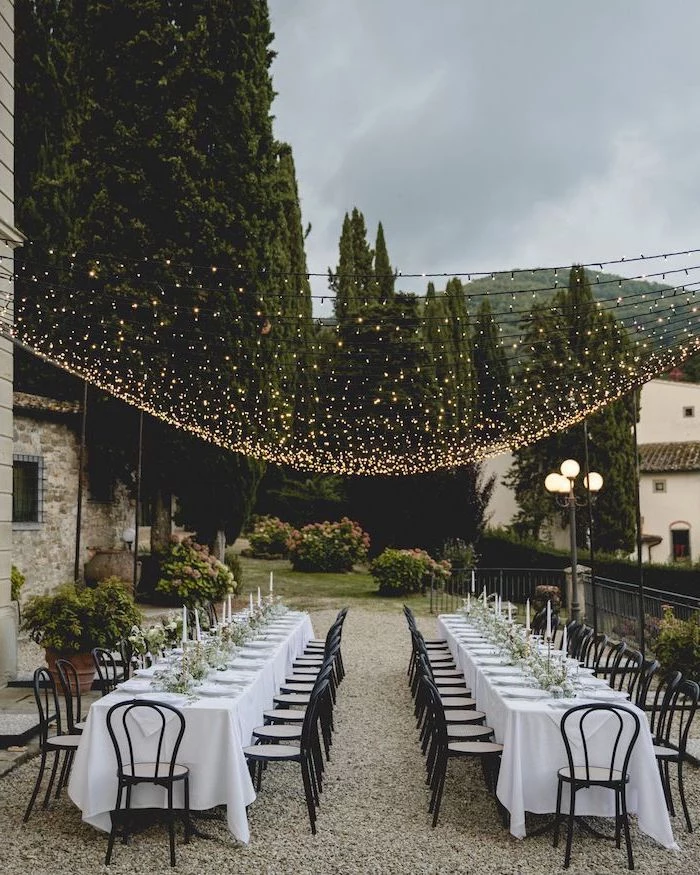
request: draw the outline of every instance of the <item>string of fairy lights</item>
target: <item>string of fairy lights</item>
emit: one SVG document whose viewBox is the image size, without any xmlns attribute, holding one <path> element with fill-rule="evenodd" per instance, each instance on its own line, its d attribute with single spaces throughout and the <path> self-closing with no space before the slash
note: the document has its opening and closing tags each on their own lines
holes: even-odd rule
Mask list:
<svg viewBox="0 0 700 875">
<path fill-rule="evenodd" d="M 378 299 L 366 290 L 370 277 L 354 274 L 333 277 L 358 291 L 348 313 L 331 288 L 326 295 L 312 295 L 307 280 L 324 274 L 244 270 L 240 265 L 205 265 L 149 258 L 120 259 L 109 253 L 62 253 L 29 246 L 20 259 L 0 255 L 0 332 L 25 349 L 131 405 L 220 446 L 270 462 L 329 473 L 400 475 L 452 468 L 524 446 L 573 425 L 700 350 L 700 248 L 584 264 L 595 300 L 590 311 L 573 322 L 566 296 L 570 268 L 560 267 L 494 271 L 394 272 L 397 289 L 407 280 L 462 280 L 463 306 L 451 310 L 444 295 L 409 295 L 412 304 Z M 508 377 L 495 384 L 478 356 L 486 343 L 478 310 L 490 301 L 497 348 L 510 368 Z M 312 310 L 317 301 L 334 301 L 337 319 L 317 319 Z M 615 276 L 614 269 L 632 271 L 632 276 Z"/>
</svg>

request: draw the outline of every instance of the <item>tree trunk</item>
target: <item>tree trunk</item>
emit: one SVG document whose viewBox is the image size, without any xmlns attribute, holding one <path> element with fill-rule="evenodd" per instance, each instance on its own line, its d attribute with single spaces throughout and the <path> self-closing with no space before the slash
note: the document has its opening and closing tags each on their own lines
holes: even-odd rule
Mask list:
<svg viewBox="0 0 700 875">
<path fill-rule="evenodd" d="M 224 529 L 218 529 L 214 538 L 213 547 L 213 555 L 223 563 L 224 560 L 226 545 L 226 535 Z"/>
<path fill-rule="evenodd" d="M 153 555 L 165 552 L 169 546 L 172 529 L 172 495 L 167 491 L 159 487 L 156 491 L 154 498 L 153 517 L 151 528 L 151 551 Z"/>
</svg>

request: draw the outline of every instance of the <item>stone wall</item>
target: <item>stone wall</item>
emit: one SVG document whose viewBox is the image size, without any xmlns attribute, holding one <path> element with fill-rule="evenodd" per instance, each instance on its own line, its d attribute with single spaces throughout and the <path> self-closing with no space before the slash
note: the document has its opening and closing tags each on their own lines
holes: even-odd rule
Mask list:
<svg viewBox="0 0 700 875">
<path fill-rule="evenodd" d="M 37 523 L 13 523 L 13 563 L 27 576 L 21 597 L 43 592 L 74 578 L 76 523 L 79 459 L 79 416 L 75 414 L 40 414 L 16 408 L 14 420 L 14 453 L 42 458 L 43 498 L 42 520 Z M 90 497 L 86 479 L 83 488 L 80 561 L 79 565 L 81 577 L 85 562 L 91 558 L 95 548 L 120 549 L 124 546 L 121 537 L 122 530 L 134 524 L 134 504 L 123 485 L 117 485 L 113 502 L 95 502 Z M 145 533 L 140 529 L 141 543 Z"/>
</svg>

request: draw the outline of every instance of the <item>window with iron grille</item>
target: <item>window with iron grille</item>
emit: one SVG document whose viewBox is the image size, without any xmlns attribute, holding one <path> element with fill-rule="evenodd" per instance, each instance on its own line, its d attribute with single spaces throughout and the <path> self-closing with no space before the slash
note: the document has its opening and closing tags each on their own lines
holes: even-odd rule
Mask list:
<svg viewBox="0 0 700 875">
<path fill-rule="evenodd" d="M 41 457 L 25 455 L 14 455 L 13 460 L 13 523 L 26 524 L 37 524 L 43 522 L 43 461 Z"/>
</svg>

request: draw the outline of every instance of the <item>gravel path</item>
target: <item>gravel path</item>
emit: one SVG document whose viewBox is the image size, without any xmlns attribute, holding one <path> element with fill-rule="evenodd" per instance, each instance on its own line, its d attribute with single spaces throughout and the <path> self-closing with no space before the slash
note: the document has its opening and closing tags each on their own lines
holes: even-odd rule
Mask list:
<svg viewBox="0 0 700 875">
<path fill-rule="evenodd" d="M 503 828 L 476 764 L 453 762 L 450 766 L 438 827 L 431 829 L 424 769 L 412 715 L 412 703 L 405 676 L 410 646 L 405 620 L 398 604 L 395 611 L 373 611 L 350 608 L 343 631 L 343 653 L 347 674 L 339 690 L 332 760 L 327 768 L 316 837 L 310 834 L 298 768 L 295 764 L 275 764 L 264 773 L 262 790 L 250 809 L 251 843 L 244 847 L 234 841 L 219 816 L 198 823 L 213 840 L 196 839 L 188 846 L 178 842 L 178 873 L 299 873 L 475 873 L 493 875 L 560 872 L 564 847 L 554 850 L 548 836 L 517 841 Z M 33 760 L 0 780 L 0 817 L 5 835 L 0 860 L 1 875 L 58 875 L 62 873 L 169 873 L 166 831 L 160 826 L 137 836 L 130 847 L 116 846 L 111 867 L 102 866 L 107 837 L 81 822 L 76 808 L 65 796 L 48 812 L 36 810 L 27 826 L 20 822 L 36 775 L 37 762 Z M 677 817 L 673 822 L 681 853 L 668 852 L 637 832 L 633 818 L 633 845 L 637 872 L 660 874 L 683 871 L 700 872 L 700 838 L 686 832 Z M 624 849 L 617 850 L 613 843 L 576 834 L 570 873 L 617 873 L 626 870 Z M 700 822 L 700 772 L 690 768 L 686 780 L 694 821 Z M 335 617 L 335 610 L 313 614 L 314 627 L 320 638 Z M 423 622 L 425 634 L 435 633 L 432 622 Z"/>
</svg>

